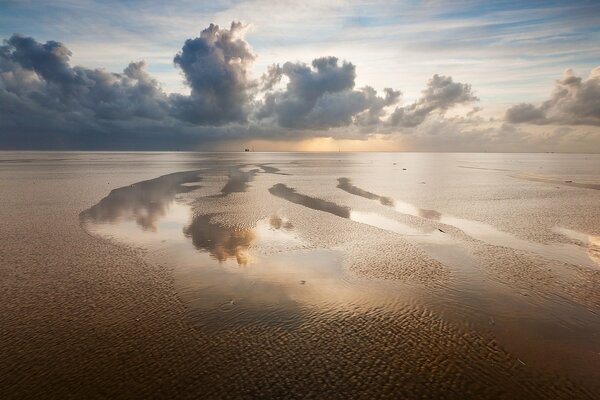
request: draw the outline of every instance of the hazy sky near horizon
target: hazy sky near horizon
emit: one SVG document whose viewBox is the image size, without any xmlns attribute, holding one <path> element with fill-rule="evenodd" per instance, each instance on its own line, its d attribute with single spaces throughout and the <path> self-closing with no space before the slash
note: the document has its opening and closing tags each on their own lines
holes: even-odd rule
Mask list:
<svg viewBox="0 0 600 400">
<path fill-rule="evenodd" d="M 49 2 L 0 0 L 0 35 L 4 41 L 0 50 L 0 148 L 105 149 L 236 149 L 253 145 L 265 150 L 401 150 L 436 151 L 555 151 L 600 152 L 600 2 L 592 1 L 487 2 L 483 1 L 277 1 L 126 1 L 60 0 Z"/>
</svg>

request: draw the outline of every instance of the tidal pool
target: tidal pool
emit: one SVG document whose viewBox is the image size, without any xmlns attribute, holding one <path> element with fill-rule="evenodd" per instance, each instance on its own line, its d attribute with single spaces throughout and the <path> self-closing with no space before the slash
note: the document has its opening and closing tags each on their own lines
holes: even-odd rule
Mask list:
<svg viewBox="0 0 600 400">
<path fill-rule="evenodd" d="M 597 236 L 561 226 L 559 220 L 540 234 L 493 226 L 494 217 L 481 221 L 451 206 L 431 207 L 433 202 L 424 197 L 422 207 L 410 192 L 421 190 L 435 198 L 445 191 L 450 197 L 454 193 L 440 184 L 427 187 L 420 172 L 399 188 L 397 178 L 381 178 L 386 158 L 369 161 L 365 156 L 349 159 L 253 160 L 226 162 L 217 169 L 210 166 L 195 170 L 172 173 L 114 190 L 79 216 L 84 227 L 94 235 L 143 248 L 151 261 L 172 269 L 179 295 L 186 306 L 189 322 L 202 332 L 222 332 L 241 327 L 292 331 L 334 320 L 343 314 L 372 315 L 381 312 L 403 315 L 409 310 L 425 310 L 444 320 L 494 338 L 519 363 L 544 368 L 563 369 L 574 376 L 589 379 L 597 374 L 584 365 L 594 365 L 600 350 L 600 317 L 581 280 L 595 275 L 599 269 Z M 414 278 L 403 272 L 410 268 L 426 271 L 434 264 L 445 271 L 442 278 Z M 503 168 L 469 167 L 464 174 L 502 174 L 504 185 L 511 185 L 511 178 Z M 307 172 L 328 167 L 314 182 Z M 473 199 L 474 209 L 496 206 L 488 200 L 477 206 Z M 379 271 L 386 267 L 393 279 L 382 279 Z M 409 173 L 406 169 L 395 168 L 394 177 Z M 368 265 L 355 274 L 354 264 Z M 373 254 L 374 248 L 383 248 L 382 254 Z M 406 247 L 394 247 L 397 239 Z"/>
</svg>

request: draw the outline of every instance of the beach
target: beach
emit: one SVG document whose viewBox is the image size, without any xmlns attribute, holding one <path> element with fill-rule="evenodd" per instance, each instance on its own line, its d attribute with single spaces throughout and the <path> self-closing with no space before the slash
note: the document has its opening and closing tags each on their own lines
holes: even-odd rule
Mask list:
<svg viewBox="0 0 600 400">
<path fill-rule="evenodd" d="M 16 398 L 591 398 L 600 396 L 600 190 L 600 155 L 444 153 L 194 153 L 0 152 L 0 327 L 0 398 Z"/>
</svg>

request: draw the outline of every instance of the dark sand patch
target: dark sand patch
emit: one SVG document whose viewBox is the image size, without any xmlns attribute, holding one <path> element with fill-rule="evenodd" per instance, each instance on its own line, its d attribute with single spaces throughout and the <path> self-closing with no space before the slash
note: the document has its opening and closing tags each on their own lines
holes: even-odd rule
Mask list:
<svg viewBox="0 0 600 400">
<path fill-rule="evenodd" d="M 257 166 L 263 170 L 263 173 L 266 173 L 278 175 L 283 175 L 285 176 L 290 174 L 286 173 L 282 173 L 280 169 L 268 164 L 257 164 Z"/>
<path fill-rule="evenodd" d="M 518 179 L 546 183 L 557 185 L 560 185 L 587 189 L 600 190 L 600 184 L 585 183 L 579 182 L 575 182 L 571 180 L 556 179 L 554 178 L 538 176 L 536 175 L 519 174 L 517 175 L 509 175 L 512 177 Z"/>
</svg>

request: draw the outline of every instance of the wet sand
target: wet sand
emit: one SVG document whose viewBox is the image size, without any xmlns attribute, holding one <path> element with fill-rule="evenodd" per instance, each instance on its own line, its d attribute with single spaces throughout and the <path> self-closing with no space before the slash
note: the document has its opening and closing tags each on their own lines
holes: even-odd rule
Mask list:
<svg viewBox="0 0 600 400">
<path fill-rule="evenodd" d="M 573 159 L 545 159 L 535 155 L 505 155 L 508 160 L 481 155 L 265 155 L 2 153 L 0 159 L 1 232 L 0 273 L 0 398 L 230 398 L 299 397 L 330 398 L 597 398 L 600 392 L 600 299 L 596 248 L 591 244 L 599 234 L 600 203 L 597 190 L 518 180 L 502 169 L 521 165 L 520 173 L 547 168 L 547 176 L 556 176 L 561 165 L 572 173 L 562 180 L 593 182 L 589 172 L 572 167 Z M 589 169 L 598 165 L 597 155 Z"/>
</svg>

